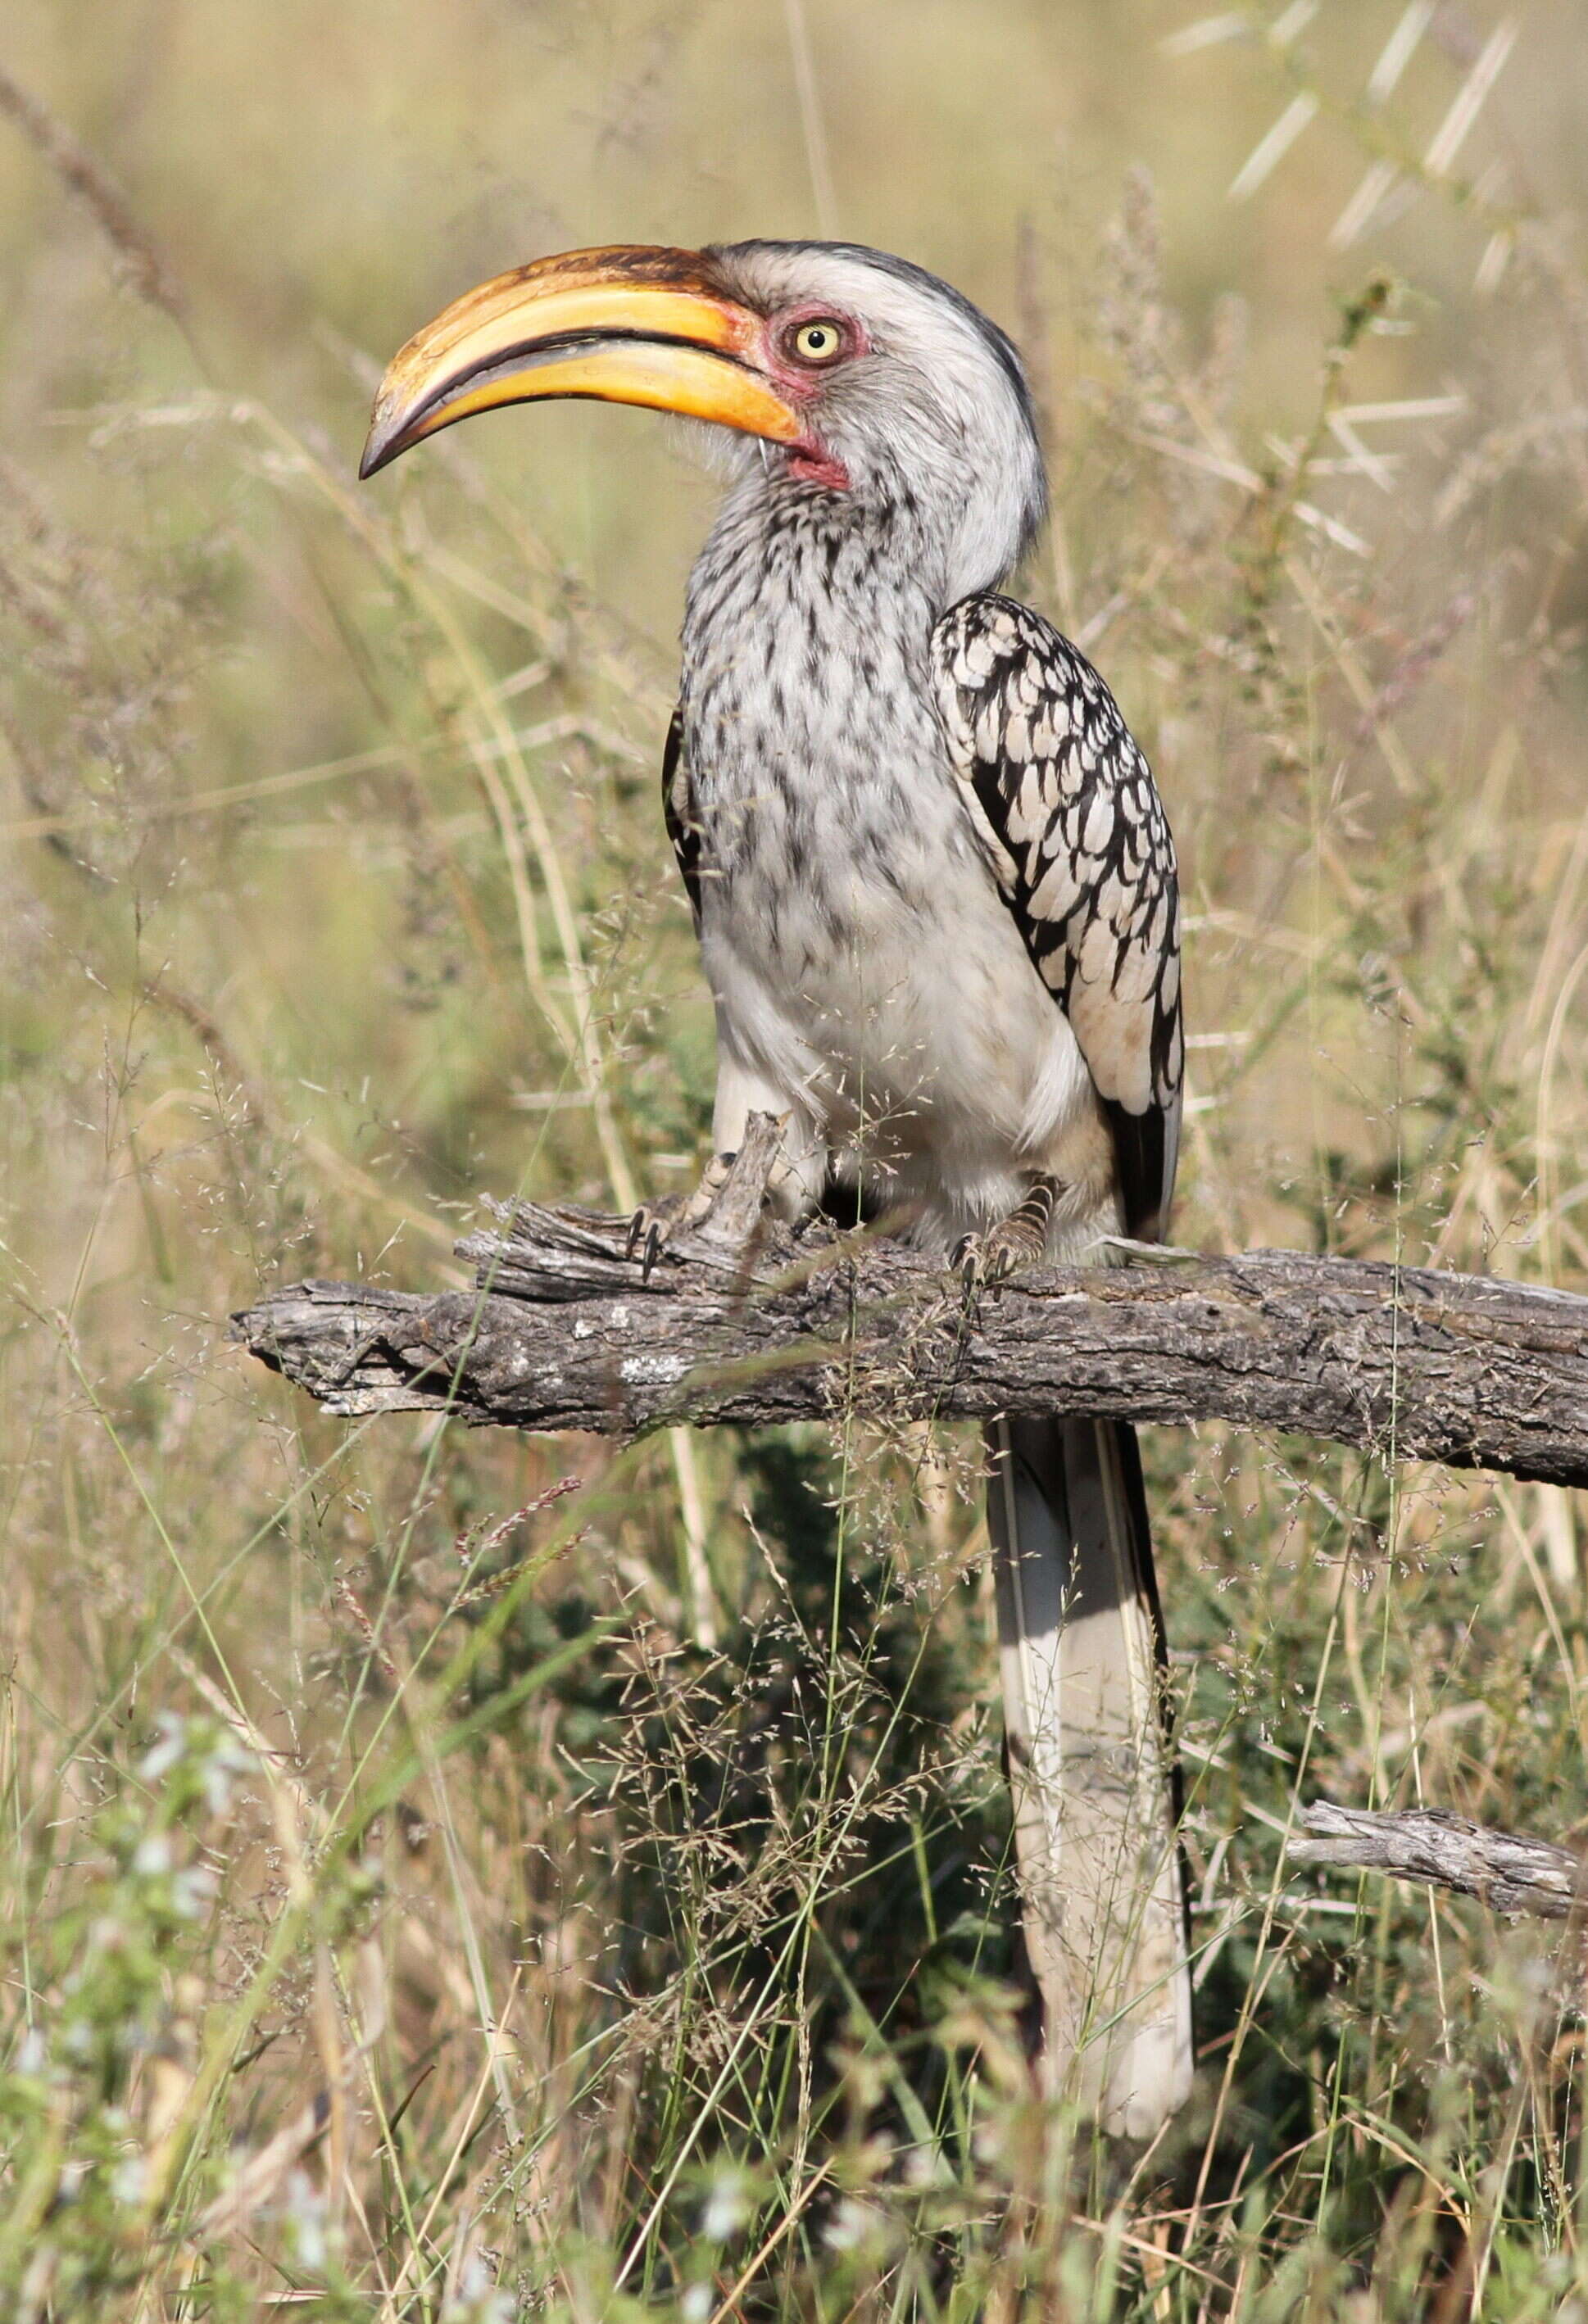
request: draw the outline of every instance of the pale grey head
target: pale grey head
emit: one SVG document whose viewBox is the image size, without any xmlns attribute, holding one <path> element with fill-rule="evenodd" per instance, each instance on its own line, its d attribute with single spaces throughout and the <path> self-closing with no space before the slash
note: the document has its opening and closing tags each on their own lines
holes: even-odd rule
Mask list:
<svg viewBox="0 0 1588 2324">
<path fill-rule="evenodd" d="M 1008 336 L 960 293 L 926 271 L 885 253 L 849 244 L 757 241 L 711 248 L 705 255 L 730 294 L 764 318 L 768 373 L 799 407 L 824 458 L 815 461 L 799 446 L 763 453 L 747 439 L 719 437 L 717 465 L 740 475 L 754 465 L 771 479 L 808 480 L 848 497 L 856 521 L 904 506 L 913 512 L 915 530 L 942 558 L 947 600 L 996 585 L 1020 560 L 1046 512 L 1046 480 L 1031 397 L 1019 354 Z"/>
</svg>

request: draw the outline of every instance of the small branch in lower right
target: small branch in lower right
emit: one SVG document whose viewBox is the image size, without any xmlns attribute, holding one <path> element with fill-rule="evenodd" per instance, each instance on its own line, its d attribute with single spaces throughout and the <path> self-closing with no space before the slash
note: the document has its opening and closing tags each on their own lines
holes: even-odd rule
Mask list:
<svg viewBox="0 0 1588 2324">
<path fill-rule="evenodd" d="M 1292 1864 L 1376 1872 L 1476 1896 L 1500 1914 L 1562 1920 L 1588 1917 L 1588 1863 L 1579 1852 L 1541 1840 L 1494 1831 L 1444 1811 L 1422 1809 L 1384 1813 L 1353 1809 L 1318 1800 L 1302 1811 L 1306 1834 L 1289 1840 L 1286 1852 Z"/>
</svg>

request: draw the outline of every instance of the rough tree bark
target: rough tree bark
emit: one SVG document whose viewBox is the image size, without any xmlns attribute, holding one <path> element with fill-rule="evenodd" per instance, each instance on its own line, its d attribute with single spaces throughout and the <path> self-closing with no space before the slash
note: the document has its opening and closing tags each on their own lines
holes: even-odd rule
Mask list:
<svg viewBox="0 0 1588 2324">
<path fill-rule="evenodd" d="M 627 1222 L 577 1210 L 522 1203 L 458 1247 L 476 1266 L 476 1289 L 422 1296 L 351 1283 L 309 1282 L 273 1292 L 233 1321 L 243 1344 L 338 1414 L 447 1408 L 475 1423 L 630 1434 L 669 1422 L 766 1424 L 817 1416 L 840 1394 L 875 1399 L 879 1407 L 966 1417 L 1039 1409 L 1174 1425 L 1211 1418 L 1567 1485 L 1588 1485 L 1588 1298 L 1499 1280 L 1269 1250 L 1225 1259 L 1124 1246 L 1109 1269 L 1026 1276 L 967 1308 L 942 1267 L 883 1237 L 773 1228 L 761 1213 L 772 1126 L 753 1132 L 710 1222 L 667 1249 L 646 1280 L 627 1249 Z"/>
<path fill-rule="evenodd" d="M 1369 1870 L 1477 1896 L 1500 1913 L 1555 1919 L 1581 1918 L 1588 1895 L 1583 1861 L 1578 1853 L 1540 1840 L 1491 1830 L 1445 1812 L 1427 1809 L 1385 1813 L 1350 1809 L 1320 1800 L 1304 1810 L 1305 1837 L 1290 1840 L 1286 1851 L 1291 1861 L 1301 1865 Z"/>
</svg>

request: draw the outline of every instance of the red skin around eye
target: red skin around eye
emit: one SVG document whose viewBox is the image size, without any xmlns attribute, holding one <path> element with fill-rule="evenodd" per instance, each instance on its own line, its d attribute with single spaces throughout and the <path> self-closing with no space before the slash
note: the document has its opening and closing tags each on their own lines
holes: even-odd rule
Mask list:
<svg viewBox="0 0 1588 2324">
<path fill-rule="evenodd" d="M 833 313 L 832 308 L 814 302 L 779 313 L 765 325 L 761 367 L 788 401 L 802 409 L 818 404 L 826 373 L 837 370 L 855 355 L 868 351 L 869 343 L 862 327 L 851 318 Z M 814 429 L 788 451 L 789 473 L 833 491 L 848 491 L 852 481 L 843 462 L 827 450 Z M 799 328 L 808 320 L 834 321 L 843 329 L 844 353 L 824 366 L 802 364 L 783 352 Z"/>
</svg>

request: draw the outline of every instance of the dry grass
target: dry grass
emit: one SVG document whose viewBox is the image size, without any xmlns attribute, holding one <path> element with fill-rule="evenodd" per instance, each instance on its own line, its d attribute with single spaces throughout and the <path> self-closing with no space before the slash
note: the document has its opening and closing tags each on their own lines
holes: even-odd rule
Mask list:
<svg viewBox="0 0 1588 2324">
<path fill-rule="evenodd" d="M 372 365 L 449 291 L 538 247 L 836 226 L 937 264 L 1020 327 L 1048 413 L 1058 518 L 1027 586 L 1102 661 L 1159 770 L 1187 867 L 1194 1086 L 1181 1237 L 1392 1253 L 1579 1283 L 1586 1269 L 1588 861 L 1579 647 L 1588 524 L 1588 307 L 1580 271 L 1583 24 L 1578 9 L 1057 7 L 561 7 L 155 1 L 105 17 L 21 0 L 0 52 L 0 742 L 5 1584 L 0 1763 L 0 2284 L 19 2317 L 469 2319 L 1193 2319 L 1588 2315 L 1577 1992 L 1474 1907 L 1287 1879 L 1279 1844 L 1299 1798 L 1423 1799 L 1561 1838 L 1583 1830 L 1588 1642 L 1580 1521 L 1568 1496 L 1205 1433 L 1149 1446 L 1186 1748 L 1204 2063 L 1186 2118 L 1144 2160 L 1095 2152 L 1025 2098 L 1005 1978 L 1009 1901 L 980 1525 L 964 1444 L 882 1443 L 859 1414 L 779 1439 L 612 1447 L 326 1423 L 226 1350 L 220 1323 L 264 1278 L 322 1271 L 436 1283 L 478 1189 L 611 1200 L 683 1182 L 705 1133 L 710 1025 L 656 798 L 679 580 L 706 503 L 634 418 L 577 408 L 448 439 L 368 492 L 350 481 Z"/>
</svg>

